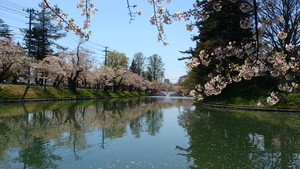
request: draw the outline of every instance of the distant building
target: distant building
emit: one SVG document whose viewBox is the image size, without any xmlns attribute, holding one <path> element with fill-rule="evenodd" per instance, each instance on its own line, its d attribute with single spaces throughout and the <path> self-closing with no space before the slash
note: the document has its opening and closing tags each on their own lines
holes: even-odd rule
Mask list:
<svg viewBox="0 0 300 169">
<path fill-rule="evenodd" d="M 182 83 L 187 80 L 187 76 L 185 75 L 186 76 L 181 76 L 178 81 L 179 84 Z"/>
<path fill-rule="evenodd" d="M 170 79 L 164 79 L 165 84 L 166 83 L 170 83 Z"/>
</svg>

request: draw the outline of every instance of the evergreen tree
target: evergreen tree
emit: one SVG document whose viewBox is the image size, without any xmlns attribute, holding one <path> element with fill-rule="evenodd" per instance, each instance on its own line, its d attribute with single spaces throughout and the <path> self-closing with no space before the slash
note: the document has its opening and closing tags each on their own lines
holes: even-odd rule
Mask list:
<svg viewBox="0 0 300 169">
<path fill-rule="evenodd" d="M 135 59 L 133 59 L 131 65 L 129 69 L 134 73 L 137 73 L 137 65 Z"/>
<path fill-rule="evenodd" d="M 13 31 L 10 30 L 8 25 L 6 24 L 5 23 L 1 18 L 0 20 L 0 37 L 7 38 L 12 38 L 12 34 L 10 33 Z"/>
<path fill-rule="evenodd" d="M 28 29 L 23 29 L 22 31 L 26 33 L 25 38 L 25 42 L 28 50 L 30 44 L 31 46 L 31 51 L 29 55 L 39 60 L 40 60 L 44 58 L 48 55 L 53 53 L 53 49 L 52 46 L 56 43 L 53 41 L 65 36 L 65 33 L 60 33 L 61 29 L 62 31 L 62 26 L 57 26 L 51 23 L 52 20 L 50 14 L 51 12 L 44 7 L 43 3 L 42 2 L 39 6 L 41 7 L 41 11 L 39 12 L 34 13 L 33 27 L 30 33 Z M 31 36 L 31 42 L 29 42 L 29 36 Z"/>
<path fill-rule="evenodd" d="M 203 0 L 201 1 L 197 1 L 199 8 L 203 7 L 205 11 L 209 13 L 209 18 L 205 20 L 202 20 L 196 23 L 196 25 L 199 30 L 199 35 L 193 37 L 193 40 L 197 42 L 197 46 L 195 51 L 199 53 L 199 51 L 204 49 L 207 50 L 211 50 L 217 47 L 222 46 L 226 46 L 230 42 L 242 43 L 249 42 L 252 38 L 252 34 L 251 29 L 245 29 L 241 28 L 240 23 L 241 19 L 252 16 L 248 13 L 242 12 L 240 8 L 241 4 L 244 0 L 236 0 L 233 2 L 229 0 L 221 2 L 217 0 L 206 1 L 208 0 Z M 219 12 L 217 7 L 219 3 L 221 10 Z"/>
<path fill-rule="evenodd" d="M 246 12 L 241 11 L 240 6 L 243 1 L 241 0 L 236 0 L 233 2 L 229 0 L 225 1 L 211 0 L 212 1 L 203 0 L 201 1 L 197 0 L 196 3 L 198 8 L 201 9 L 203 8 L 209 15 L 208 19 L 196 21 L 195 25 L 199 31 L 199 35 L 193 37 L 192 40 L 196 42 L 196 48 L 185 52 L 191 54 L 195 58 L 199 57 L 200 51 L 204 50 L 208 53 L 213 53 L 215 48 L 228 46 L 229 42 L 235 42 L 238 44 L 244 44 L 252 41 L 252 33 L 250 28 L 246 29 L 241 28 L 240 23 L 241 19 L 251 17 L 251 14 Z M 220 74 L 226 75 L 227 71 L 228 61 L 233 61 L 237 63 L 241 63 L 245 60 L 241 59 L 239 60 L 235 57 L 230 57 L 221 60 L 217 59 L 211 59 L 210 62 L 211 62 L 210 66 L 206 66 L 201 64 L 197 67 L 190 70 L 188 78 L 188 82 L 196 83 L 193 85 L 201 84 L 205 84 L 211 77 Z"/>
<path fill-rule="evenodd" d="M 130 67 L 130 68 L 132 71 L 133 72 L 139 75 L 140 76 L 142 76 L 143 70 L 144 72 L 145 62 L 146 59 L 141 52 L 137 52 L 139 53 L 135 53 L 134 56 L 133 61 L 132 59 L 132 63 Z"/>
</svg>

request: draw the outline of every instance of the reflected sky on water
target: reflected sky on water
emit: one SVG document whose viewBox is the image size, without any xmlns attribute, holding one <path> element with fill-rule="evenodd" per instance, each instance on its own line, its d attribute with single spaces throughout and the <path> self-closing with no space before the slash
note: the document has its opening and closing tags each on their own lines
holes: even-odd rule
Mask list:
<svg viewBox="0 0 300 169">
<path fill-rule="evenodd" d="M 208 109 L 194 106 L 189 98 L 144 97 L 140 98 L 108 99 L 84 101 L 54 102 L 18 104 L 10 104 L 0 105 L 0 168 L 92 168 L 96 169 L 115 168 L 236 168 L 300 168 L 300 162 L 300 117 L 296 114 L 274 114 L 259 112 L 242 112 Z"/>
</svg>

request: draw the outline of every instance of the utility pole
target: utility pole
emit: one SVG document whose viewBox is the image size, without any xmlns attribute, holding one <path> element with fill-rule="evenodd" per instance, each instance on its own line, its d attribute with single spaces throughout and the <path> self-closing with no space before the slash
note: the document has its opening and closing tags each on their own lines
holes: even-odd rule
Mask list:
<svg viewBox="0 0 300 169">
<path fill-rule="evenodd" d="M 105 50 L 102 51 L 105 52 L 105 57 L 104 66 L 108 65 L 107 64 L 107 53 L 109 52 L 108 47 L 105 47 Z"/>
<path fill-rule="evenodd" d="M 31 53 L 31 48 L 32 40 L 31 42 L 32 32 L 32 16 L 35 10 L 33 9 L 28 9 L 25 11 L 29 13 L 29 27 L 28 32 L 29 36 L 28 49 L 28 54 L 30 57 Z"/>
<path fill-rule="evenodd" d="M 31 46 L 32 42 L 31 41 L 32 31 L 31 26 L 32 28 L 32 18 L 34 11 L 34 9 L 28 9 L 25 11 L 29 13 L 29 28 L 28 32 L 29 36 L 28 47 L 28 56 L 31 57 Z M 28 68 L 28 76 L 27 85 L 22 98 L 24 99 L 30 86 L 31 73 L 31 69 L 29 65 Z"/>
</svg>

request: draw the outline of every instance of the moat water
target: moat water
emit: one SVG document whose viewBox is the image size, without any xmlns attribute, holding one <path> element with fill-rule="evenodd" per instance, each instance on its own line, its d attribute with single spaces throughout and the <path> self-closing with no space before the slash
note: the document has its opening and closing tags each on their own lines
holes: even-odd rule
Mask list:
<svg viewBox="0 0 300 169">
<path fill-rule="evenodd" d="M 252 112 L 211 109 L 203 107 L 195 107 L 191 99 L 176 97 L 143 97 L 141 98 L 109 99 L 82 101 L 5 104 L 0 104 L 0 168 L 10 169 L 27 168 L 37 169 L 44 168 L 83 169 L 106 169 L 113 168 L 118 169 L 137 168 L 148 169 L 155 168 L 162 169 L 205 168 L 228 169 L 235 168 L 264 169 L 283 168 L 300 168 L 300 114 Z"/>
</svg>

